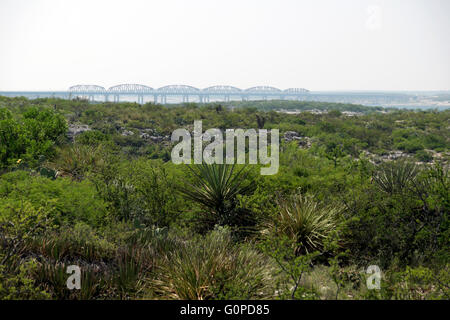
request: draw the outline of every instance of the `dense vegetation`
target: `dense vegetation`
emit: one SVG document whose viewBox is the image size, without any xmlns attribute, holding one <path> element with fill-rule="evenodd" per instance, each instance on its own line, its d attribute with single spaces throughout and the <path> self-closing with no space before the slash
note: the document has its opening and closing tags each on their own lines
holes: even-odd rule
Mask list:
<svg viewBox="0 0 450 320">
<path fill-rule="evenodd" d="M 92 103 L 82 100 L 0 98 L 0 299 L 355 299 L 449 299 L 449 264 L 449 186 L 450 112 L 389 110 L 350 105 L 304 102 L 247 102 L 237 109 L 218 104 L 168 106 L 130 103 Z M 170 160 L 172 130 L 182 127 L 192 130 L 194 120 L 203 120 L 203 128 L 276 128 L 280 130 L 280 171 L 274 176 L 260 176 L 258 165 L 175 165 Z M 68 265 L 77 265 L 82 269 L 81 290 L 69 290 L 66 286 Z M 382 271 L 381 290 L 368 290 L 366 268 L 376 264 Z M 280 109 L 321 110 L 326 112 L 283 113 Z"/>
</svg>

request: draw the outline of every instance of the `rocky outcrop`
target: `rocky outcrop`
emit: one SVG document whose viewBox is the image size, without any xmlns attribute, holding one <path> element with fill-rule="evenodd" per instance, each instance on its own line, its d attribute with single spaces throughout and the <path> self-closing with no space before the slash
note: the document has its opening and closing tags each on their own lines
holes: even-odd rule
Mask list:
<svg viewBox="0 0 450 320">
<path fill-rule="evenodd" d="M 342 111 L 342 114 L 346 116 L 351 117 L 360 116 L 364 114 L 362 112 L 346 111 Z"/>
<path fill-rule="evenodd" d="M 397 150 L 389 152 L 387 155 L 383 155 L 382 158 L 384 160 L 396 160 L 400 158 L 407 157 L 409 157 L 409 153 L 408 155 L 407 153 Z"/>
<path fill-rule="evenodd" d="M 156 143 L 170 140 L 170 136 L 166 135 L 165 136 L 158 134 L 154 129 L 148 128 L 150 129 L 146 129 L 140 130 L 139 137 L 145 140 L 149 140 Z"/>
<path fill-rule="evenodd" d="M 68 132 L 67 134 L 70 139 L 72 139 L 77 135 L 87 131 L 91 131 L 92 130 L 88 125 L 82 124 L 69 124 L 68 128 Z"/>
<path fill-rule="evenodd" d="M 129 130 L 123 130 L 121 134 L 123 136 L 129 136 L 134 135 L 134 132 Z"/>
<path fill-rule="evenodd" d="M 302 138 L 300 134 L 294 131 L 286 131 L 284 134 L 284 140 L 288 142 L 295 140 L 300 140 Z"/>
<path fill-rule="evenodd" d="M 166 141 L 170 140 L 170 137 L 168 136 L 152 135 L 150 135 L 147 139 L 152 141 L 155 142 L 159 142 Z"/>
<path fill-rule="evenodd" d="M 299 147 L 304 148 L 310 148 L 312 144 L 311 138 L 302 136 L 298 133 L 294 131 L 286 131 L 284 134 L 284 139 L 286 142 L 297 141 Z"/>
<path fill-rule="evenodd" d="M 144 133 L 140 133 L 140 138 L 145 139 L 145 140 L 150 139 L 151 135 L 149 133 L 143 132 Z"/>
</svg>

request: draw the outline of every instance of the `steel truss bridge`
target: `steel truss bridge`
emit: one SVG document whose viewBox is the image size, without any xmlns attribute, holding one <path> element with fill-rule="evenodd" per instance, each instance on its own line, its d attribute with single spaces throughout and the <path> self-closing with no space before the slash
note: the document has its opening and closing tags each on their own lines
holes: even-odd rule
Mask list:
<svg viewBox="0 0 450 320">
<path fill-rule="evenodd" d="M 231 98 L 239 98 L 243 100 L 248 100 L 253 97 L 258 97 L 263 99 L 274 98 L 285 99 L 286 97 L 297 98 L 309 93 L 308 90 L 301 88 L 291 88 L 284 91 L 274 87 L 266 86 L 259 86 L 250 88 L 243 90 L 236 87 L 223 85 L 210 87 L 202 89 L 187 85 L 168 85 L 157 89 L 147 86 L 139 84 L 121 84 L 106 89 L 102 87 L 94 85 L 77 85 L 69 88 L 69 92 L 74 96 L 84 96 L 94 100 L 95 96 L 104 96 L 107 102 L 112 95 L 114 102 L 118 102 L 121 96 L 137 96 L 138 102 L 143 104 L 145 96 L 152 96 L 154 102 L 167 103 L 167 97 L 181 97 L 183 102 L 189 102 L 190 99 L 197 98 L 199 102 L 209 102 L 212 97 L 226 101 L 230 101 Z"/>
<path fill-rule="evenodd" d="M 139 84 L 122 84 L 107 88 L 95 85 L 75 85 L 64 91 L 0 91 L 0 95 L 14 97 L 23 96 L 31 99 L 36 98 L 51 97 L 67 99 L 72 99 L 78 97 L 95 101 L 137 101 L 142 104 L 146 101 L 152 101 L 156 103 L 167 103 L 167 98 L 170 98 L 170 102 L 199 102 L 241 100 L 260 100 L 277 99 L 311 101 L 331 102 L 336 103 L 351 103 L 377 106 L 395 104 L 406 104 L 418 100 L 416 95 L 403 92 L 359 91 L 311 91 L 301 88 L 291 88 L 284 90 L 268 86 L 258 86 L 245 89 L 229 86 L 213 86 L 201 89 L 186 85 L 170 85 L 155 89 L 151 87 Z"/>
<path fill-rule="evenodd" d="M 301 88 L 291 88 L 284 90 L 268 86 L 256 86 L 244 90 L 236 87 L 223 85 L 209 87 L 202 89 L 187 85 L 170 85 L 161 87 L 156 89 L 142 84 L 120 84 L 107 89 L 101 86 L 95 85 L 76 85 L 71 87 L 66 91 L 44 92 L 14 92 L 16 96 L 22 93 L 25 96 L 43 96 L 51 96 L 68 98 L 83 97 L 93 101 L 98 100 L 110 101 L 119 102 L 121 97 L 132 97 L 142 104 L 144 103 L 144 97 L 151 97 L 155 103 L 167 103 L 167 97 L 173 97 L 180 98 L 184 102 L 194 101 L 207 102 L 211 99 L 227 101 L 239 99 L 244 100 L 248 100 L 257 98 L 265 100 L 270 99 L 301 99 L 310 93 L 308 90 Z M 5 92 L 5 95 L 13 94 L 13 92 Z"/>
</svg>

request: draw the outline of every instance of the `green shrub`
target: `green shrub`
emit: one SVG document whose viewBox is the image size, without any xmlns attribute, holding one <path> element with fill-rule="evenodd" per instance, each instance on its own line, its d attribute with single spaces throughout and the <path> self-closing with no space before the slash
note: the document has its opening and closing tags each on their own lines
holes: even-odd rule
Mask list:
<svg viewBox="0 0 450 320">
<path fill-rule="evenodd" d="M 105 224 L 107 215 L 105 202 L 99 197 L 93 184 L 89 181 L 76 182 L 69 179 L 61 178 L 54 180 L 38 176 L 33 176 L 26 172 L 20 171 L 16 171 L 0 176 L 0 194 L 3 200 L 0 204 L 0 213 L 10 210 L 14 210 L 21 207 L 21 202 L 26 201 L 32 205 L 35 209 L 42 208 L 51 213 L 51 217 L 60 225 L 65 223 L 69 224 L 79 220 L 93 226 L 97 226 Z"/>
<path fill-rule="evenodd" d="M 416 157 L 419 161 L 426 162 L 431 162 L 433 160 L 433 156 L 428 152 L 424 150 L 420 150 L 416 152 Z"/>
<path fill-rule="evenodd" d="M 111 137 L 110 136 L 105 134 L 100 131 L 96 130 L 91 130 L 83 132 L 77 136 L 75 140 L 77 144 L 88 145 L 98 145 L 108 141 L 110 141 Z"/>
<path fill-rule="evenodd" d="M 140 159 L 128 162 L 110 162 L 92 177 L 100 196 L 105 200 L 112 215 L 119 220 L 124 221 L 134 221 L 138 224 L 142 224 L 149 226 L 166 227 L 176 221 L 180 214 L 181 209 L 185 208 L 183 200 L 173 190 L 176 180 L 175 175 L 177 171 L 173 167 L 171 163 L 164 164 L 158 160 L 151 160 Z"/>
<path fill-rule="evenodd" d="M 0 300 L 22 300 L 20 299 L 29 300 L 36 299 L 41 300 L 50 298 L 50 294 L 40 287 L 41 283 L 36 284 L 35 279 L 31 276 L 38 266 L 35 261 L 30 260 L 24 263 L 21 263 L 16 272 L 6 271 L 5 265 L 0 265 Z M 0 260 L 2 260 L 2 256 L 0 253 Z"/>
<path fill-rule="evenodd" d="M 37 252 L 50 259 L 57 261 L 72 260 L 81 259 L 87 262 L 106 262 L 110 261 L 114 258 L 114 254 L 117 248 L 114 244 L 101 237 L 88 225 L 82 222 L 77 222 L 72 226 L 62 226 L 57 231 L 49 232 L 42 236 L 35 239 L 31 245 L 33 251 Z"/>
<path fill-rule="evenodd" d="M 408 265 L 413 266 L 427 262 L 442 263 L 448 263 L 448 250 L 447 245 L 449 237 L 449 182 L 448 171 L 437 165 L 426 168 L 421 168 L 409 163 L 400 161 L 383 164 L 376 169 L 373 178 L 374 183 L 365 187 L 352 197 L 352 202 L 347 210 L 353 214 L 348 217 L 344 243 L 351 253 L 355 264 L 377 263 L 383 270 L 395 264 L 401 267 Z"/>
<path fill-rule="evenodd" d="M 305 275 L 311 271 L 313 260 L 321 254 L 317 251 L 311 252 L 303 255 L 299 254 L 297 249 L 298 245 L 296 240 L 289 237 L 283 234 L 268 234 L 259 245 L 263 252 L 268 256 L 272 258 L 275 263 L 279 268 L 275 283 L 277 288 L 276 295 L 282 299 L 299 299 L 306 300 L 319 298 L 314 288 L 302 286 L 302 281 Z"/>
<path fill-rule="evenodd" d="M 24 112 L 22 119 L 18 120 L 14 119 L 10 111 L 0 107 L 0 167 L 6 167 L 18 161 L 23 161 L 32 166 L 36 166 L 40 157 L 49 157 L 54 155 L 54 146 L 59 138 L 65 134 L 67 130 L 66 120 L 60 115 L 49 109 L 32 107 Z"/>
<path fill-rule="evenodd" d="M 384 299 L 407 300 L 448 300 L 450 297 L 450 290 L 449 288 L 450 282 L 448 265 L 442 269 L 437 271 L 423 266 L 414 268 L 407 266 L 403 271 L 389 270 L 384 274 L 381 283 L 381 290 L 373 290 L 369 291 L 365 294 L 365 298 L 370 299 Z"/>
</svg>

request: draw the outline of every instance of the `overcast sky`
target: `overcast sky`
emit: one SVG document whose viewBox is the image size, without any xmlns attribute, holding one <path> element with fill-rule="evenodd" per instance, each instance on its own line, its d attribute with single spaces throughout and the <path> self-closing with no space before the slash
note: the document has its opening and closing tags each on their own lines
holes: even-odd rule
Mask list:
<svg viewBox="0 0 450 320">
<path fill-rule="evenodd" d="M 213 85 L 226 84 L 244 88 L 257 85 L 271 85 L 284 89 L 290 87 L 302 87 L 312 90 L 450 90 L 450 0 L 202 0 L 0 0 L 0 90 L 64 90 L 75 84 L 96 84 L 106 87 L 123 83 L 141 83 L 155 88 L 169 84 L 187 84 L 202 88 Z"/>
</svg>

